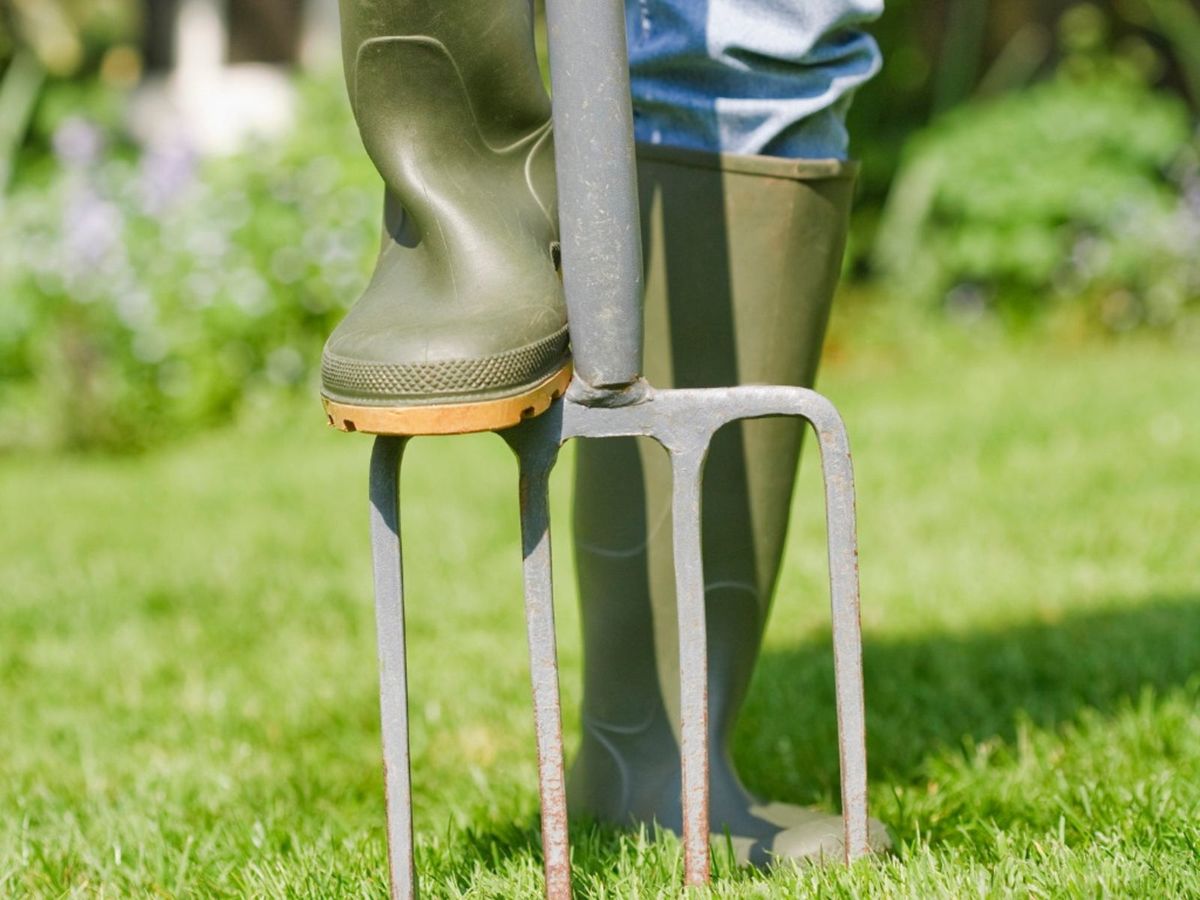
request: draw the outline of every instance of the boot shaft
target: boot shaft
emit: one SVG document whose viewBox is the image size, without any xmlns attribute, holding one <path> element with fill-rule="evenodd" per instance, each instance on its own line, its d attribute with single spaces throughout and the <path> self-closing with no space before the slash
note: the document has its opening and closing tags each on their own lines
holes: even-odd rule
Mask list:
<svg viewBox="0 0 1200 900">
<path fill-rule="evenodd" d="M 646 375 L 656 387 L 707 387 L 751 383 L 812 385 L 845 243 L 854 166 L 832 161 L 804 162 L 643 147 L 639 149 L 639 180 L 646 267 Z M 584 748 L 572 782 L 576 798 L 594 813 L 616 818 L 678 815 L 677 782 L 648 784 L 665 773 L 677 780 L 678 674 L 670 510 L 671 466 L 660 446 L 632 440 L 583 441 L 577 451 L 575 533 L 585 644 Z M 783 548 L 803 426 L 794 419 L 745 422 L 723 429 L 713 442 L 706 465 L 703 500 L 703 546 L 708 609 L 714 807 L 741 791 L 729 761 L 728 740 L 756 661 Z"/>
<path fill-rule="evenodd" d="M 363 131 L 371 129 L 374 115 L 369 103 L 359 102 L 358 63 L 364 47 L 391 39 L 403 39 L 439 47 L 451 61 L 471 100 L 480 130 L 494 146 L 507 145 L 550 119 L 549 99 L 541 80 L 533 38 L 534 18 L 530 0 L 340 0 L 341 37 L 345 77 L 353 110 Z M 397 63 L 386 79 L 393 93 L 418 97 L 424 88 L 435 88 L 443 73 Z"/>
</svg>

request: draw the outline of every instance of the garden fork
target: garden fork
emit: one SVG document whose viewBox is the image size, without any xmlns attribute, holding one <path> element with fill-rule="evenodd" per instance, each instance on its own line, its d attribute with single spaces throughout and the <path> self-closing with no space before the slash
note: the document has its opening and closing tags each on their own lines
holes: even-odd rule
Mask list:
<svg viewBox="0 0 1200 900">
<path fill-rule="evenodd" d="M 681 685 L 681 754 L 685 882 L 691 886 L 708 882 L 710 871 L 707 650 L 700 507 L 703 463 L 712 437 L 724 425 L 736 420 L 795 415 L 810 422 L 817 435 L 825 486 L 845 858 L 849 861 L 868 853 L 865 735 L 853 474 L 845 428 L 833 404 L 809 388 L 772 386 L 655 390 L 642 379 L 641 250 L 631 103 L 621 0 L 547 0 L 563 271 L 576 373 L 566 393 L 544 413 L 500 433 L 518 456 L 525 606 L 536 728 L 546 897 L 558 900 L 571 896 L 569 849 L 551 568 L 548 482 L 560 448 L 569 438 L 650 437 L 668 450 L 673 472 L 673 540 Z M 399 510 L 399 467 L 409 435 L 379 435 L 371 460 L 370 487 L 391 887 L 392 898 L 415 897 L 408 709 Z"/>
</svg>

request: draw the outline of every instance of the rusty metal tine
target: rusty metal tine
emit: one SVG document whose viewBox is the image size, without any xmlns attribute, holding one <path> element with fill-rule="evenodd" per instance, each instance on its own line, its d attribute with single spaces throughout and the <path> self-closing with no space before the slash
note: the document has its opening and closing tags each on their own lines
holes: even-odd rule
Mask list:
<svg viewBox="0 0 1200 900">
<path fill-rule="evenodd" d="M 570 857 L 564 769 L 564 756 L 554 615 L 551 546 L 549 519 L 549 474 L 557 456 L 558 442 L 538 426 L 514 429 L 518 434 L 504 435 L 518 455 L 525 607 L 536 733 L 546 898 L 550 900 L 568 900 L 571 896 Z"/>
<path fill-rule="evenodd" d="M 690 886 L 707 884 L 710 874 L 709 820 L 708 679 L 706 608 L 702 553 L 701 491 L 703 465 L 707 445 L 672 453 L 673 498 L 672 502 L 674 559 L 679 641 L 683 839 L 685 859 L 685 883 Z"/>
<path fill-rule="evenodd" d="M 843 421 L 834 406 L 826 401 L 821 406 L 820 414 L 810 418 L 818 437 L 825 488 L 837 717 L 846 863 L 868 854 L 867 771 L 865 733 L 865 707 L 862 662 L 860 604 L 854 480 L 848 437 Z"/>
<path fill-rule="evenodd" d="M 399 471 L 406 438 L 381 436 L 376 438 L 371 457 L 369 486 L 380 686 L 381 724 L 385 777 L 390 895 L 393 900 L 413 900 L 416 896 L 416 881 L 413 850 L 413 828 L 402 563 L 399 514 Z"/>
</svg>

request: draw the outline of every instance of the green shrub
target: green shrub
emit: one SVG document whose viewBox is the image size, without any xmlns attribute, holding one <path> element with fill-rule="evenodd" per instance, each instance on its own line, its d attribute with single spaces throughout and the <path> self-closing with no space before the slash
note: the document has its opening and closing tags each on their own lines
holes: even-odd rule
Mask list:
<svg viewBox="0 0 1200 900">
<path fill-rule="evenodd" d="M 1118 331 L 1141 325 L 1177 328 L 1196 315 L 1200 289 L 1200 174 L 1189 115 L 1178 99 L 1148 89 L 1114 70 L 1077 79 L 1065 75 L 992 101 L 967 105 L 944 117 L 911 143 L 889 198 L 875 243 L 873 261 L 887 286 L 927 304 L 971 311 L 991 309 L 1010 321 L 1020 322 L 1063 302 L 1081 303 L 1093 319 Z"/>
<path fill-rule="evenodd" d="M 54 128 L 54 166 L 33 167 L 38 174 L 13 187 L 0 221 L 0 444 L 138 447 L 231 417 L 245 398 L 259 391 L 311 390 L 322 340 L 365 282 L 380 217 L 378 179 L 354 137 L 340 84 L 304 84 L 298 128 L 287 140 L 260 144 L 233 158 L 200 161 L 184 145 L 128 151 L 121 138 L 84 119 L 67 117 Z"/>
</svg>

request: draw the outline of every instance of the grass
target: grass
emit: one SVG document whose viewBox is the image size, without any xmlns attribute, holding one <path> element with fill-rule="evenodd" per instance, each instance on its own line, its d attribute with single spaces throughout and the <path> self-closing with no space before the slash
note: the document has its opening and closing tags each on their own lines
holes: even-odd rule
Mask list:
<svg viewBox="0 0 1200 900">
<path fill-rule="evenodd" d="M 1072 347 L 1029 342 L 1013 348 L 980 341 L 963 350 L 931 343 L 928 353 L 840 355 L 821 385 L 844 409 L 855 444 L 859 480 L 873 812 L 894 830 L 897 853 L 850 869 L 781 867 L 767 874 L 719 868 L 713 896 L 1200 896 L 1200 374 L 1193 351 L 1140 341 Z M 0 460 L 0 585 L 0 896 L 380 896 L 386 891 L 370 581 L 364 494 L 368 439 L 325 432 L 313 407 L 274 427 L 243 425 L 138 459 L 11 456 Z M 536 897 L 540 888 L 535 773 L 523 643 L 513 465 L 494 437 L 416 441 L 406 468 L 404 511 L 409 584 L 418 862 L 429 896 Z M 837 777 L 818 471 L 804 466 L 778 605 L 735 750 L 748 784 L 776 799 L 835 807 Z M 673 896 L 682 873 L 675 842 L 574 825 L 577 892 L 590 897 Z M 568 746 L 575 744 L 580 660 L 567 535 L 566 465 L 556 484 L 560 628 Z"/>
</svg>

